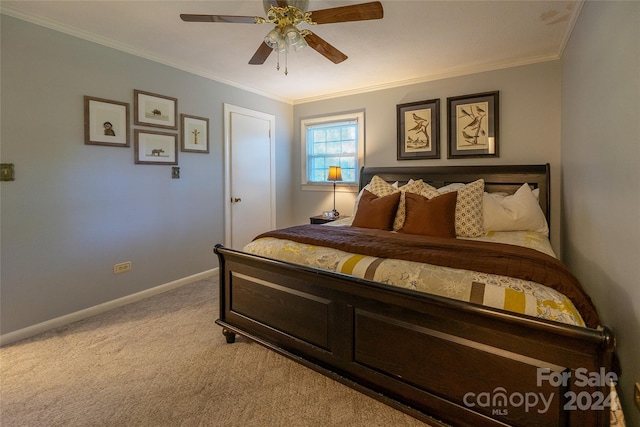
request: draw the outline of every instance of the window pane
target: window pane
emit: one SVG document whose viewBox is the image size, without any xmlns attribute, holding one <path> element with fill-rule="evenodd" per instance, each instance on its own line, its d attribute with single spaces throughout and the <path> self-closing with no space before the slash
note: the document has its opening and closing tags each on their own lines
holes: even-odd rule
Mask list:
<svg viewBox="0 0 640 427">
<path fill-rule="evenodd" d="M 315 142 L 322 142 L 326 141 L 326 132 L 322 129 L 316 129 L 312 131 L 312 140 Z"/>
<path fill-rule="evenodd" d="M 357 183 L 359 141 L 358 130 L 362 123 L 363 117 L 360 113 L 353 116 L 336 116 L 336 120 L 332 121 L 328 118 L 324 118 L 322 122 L 310 120 L 310 125 L 302 121 L 306 148 L 306 180 L 310 183 L 327 183 L 328 167 L 336 165 L 341 167 L 343 182 L 352 183 Z"/>
<path fill-rule="evenodd" d="M 326 154 L 327 150 L 327 144 L 323 142 L 321 143 L 316 143 L 312 144 L 312 155 L 325 154 Z"/>
<path fill-rule="evenodd" d="M 341 141 L 341 128 L 337 128 L 333 127 L 327 129 L 327 141 L 333 142 L 340 141 Z"/>
<path fill-rule="evenodd" d="M 357 141 L 353 140 L 342 141 L 342 149 L 343 153 L 355 154 L 357 151 Z"/>
<path fill-rule="evenodd" d="M 327 146 L 327 154 L 340 154 L 343 152 L 342 149 L 342 143 L 338 141 L 339 142 L 331 142 L 326 144 Z"/>
<path fill-rule="evenodd" d="M 357 130 L 355 126 L 347 126 L 349 127 L 342 128 L 342 139 L 345 140 L 355 140 L 356 136 L 356 130 Z"/>
<path fill-rule="evenodd" d="M 338 157 L 327 157 L 327 162 L 326 166 L 340 166 L 340 158 Z"/>
<path fill-rule="evenodd" d="M 315 157 L 311 158 L 312 169 L 315 170 L 322 170 L 326 168 L 326 158 L 324 157 Z"/>
<path fill-rule="evenodd" d="M 343 181 L 352 182 L 357 182 L 355 171 L 354 169 L 342 169 L 342 175 Z"/>
</svg>

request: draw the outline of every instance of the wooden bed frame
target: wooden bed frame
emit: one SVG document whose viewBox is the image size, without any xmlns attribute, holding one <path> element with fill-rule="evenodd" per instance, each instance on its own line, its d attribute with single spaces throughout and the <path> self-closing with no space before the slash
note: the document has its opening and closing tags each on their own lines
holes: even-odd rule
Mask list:
<svg viewBox="0 0 640 427">
<path fill-rule="evenodd" d="M 230 344 L 240 334 L 298 362 L 432 425 L 479 426 L 609 426 L 609 407 L 598 408 L 598 399 L 609 395 L 609 388 L 603 382 L 593 383 L 599 374 L 611 372 L 615 342 L 609 328 L 593 329 L 576 327 L 389 286 L 342 274 L 279 261 L 225 248 L 218 244 L 214 250 L 220 261 L 220 317 L 217 321 Z M 515 192 L 524 182 L 540 189 L 540 205 L 549 219 L 549 164 L 517 166 L 391 167 L 362 168 L 360 180 L 361 189 L 375 174 L 390 182 L 421 178 L 436 187 L 455 182 L 469 183 L 483 177 L 487 191 Z M 580 410 L 593 405 L 599 410 Z"/>
</svg>

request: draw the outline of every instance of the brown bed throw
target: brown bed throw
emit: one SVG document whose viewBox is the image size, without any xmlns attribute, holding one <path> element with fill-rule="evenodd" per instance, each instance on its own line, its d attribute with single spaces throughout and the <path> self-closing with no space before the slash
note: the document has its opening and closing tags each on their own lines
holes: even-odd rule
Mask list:
<svg viewBox="0 0 640 427">
<path fill-rule="evenodd" d="M 312 245 L 329 247 L 351 253 L 383 258 L 401 259 L 460 269 L 500 275 L 536 282 L 555 289 L 568 297 L 579 311 L 588 327 L 597 328 L 600 324 L 597 312 L 591 300 L 575 277 L 559 260 L 536 250 L 513 245 L 468 240 L 393 233 L 388 231 L 351 227 L 334 227 L 319 225 L 302 225 L 266 232 L 255 238 L 274 237 Z"/>
</svg>

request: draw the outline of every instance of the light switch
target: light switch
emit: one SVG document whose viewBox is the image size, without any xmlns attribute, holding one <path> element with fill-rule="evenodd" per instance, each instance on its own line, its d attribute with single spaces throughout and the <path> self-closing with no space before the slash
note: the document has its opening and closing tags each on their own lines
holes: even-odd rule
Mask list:
<svg viewBox="0 0 640 427">
<path fill-rule="evenodd" d="M 14 169 L 14 164 L 10 163 L 4 163 L 0 164 L 0 181 L 13 181 L 15 180 Z"/>
</svg>

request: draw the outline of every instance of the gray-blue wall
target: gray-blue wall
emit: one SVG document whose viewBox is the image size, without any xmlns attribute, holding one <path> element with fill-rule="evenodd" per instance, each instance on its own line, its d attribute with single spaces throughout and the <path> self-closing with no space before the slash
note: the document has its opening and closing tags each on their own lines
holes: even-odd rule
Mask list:
<svg viewBox="0 0 640 427">
<path fill-rule="evenodd" d="M 401 166 L 503 164 L 551 164 L 551 215 L 552 243 L 558 254 L 560 247 L 560 168 L 561 94 L 560 79 L 561 73 L 560 60 L 432 81 L 297 105 L 294 109 L 294 137 L 300 138 L 300 119 L 344 111 L 365 110 L 366 149 L 365 162 L 366 166 Z M 499 158 L 447 159 L 447 97 L 487 92 L 499 90 Z M 441 158 L 437 160 L 397 160 L 397 104 L 440 98 L 440 148 Z M 322 192 L 301 189 L 300 163 L 294 165 L 293 178 L 293 194 L 294 206 L 301 207 L 294 213 L 295 221 L 301 223 L 310 216 L 332 208 L 333 190 Z M 353 212 L 356 192 L 339 192 L 336 197 L 337 210 L 348 215 Z M 300 145 L 296 144 L 293 159 L 301 159 Z"/>
<path fill-rule="evenodd" d="M 586 1 L 562 58 L 562 175 L 563 249 L 565 261 L 594 300 L 604 322 L 613 328 L 616 335 L 623 373 L 620 388 L 628 426 L 640 427 L 640 410 L 633 403 L 633 384 L 640 381 L 640 1 L 615 2 Z"/>
<path fill-rule="evenodd" d="M 289 181 L 292 106 L 255 94 L 36 25 L 2 15 L 1 30 L 1 162 L 15 164 L 16 181 L 1 183 L 1 330 L 4 334 L 215 268 L 218 264 L 211 248 L 224 240 L 223 169 L 223 102 L 276 115 L 277 217 L 287 222 L 291 211 Z M 208 117 L 210 121 L 210 154 L 177 152 L 182 179 L 171 179 L 171 166 L 134 164 L 133 128 L 154 129 L 133 125 L 133 89 L 142 90 L 177 98 L 179 113 Z M 131 103 L 131 148 L 84 145 L 84 95 Z M 113 264 L 131 260 L 133 267 L 131 272 L 114 276 Z"/>
</svg>

